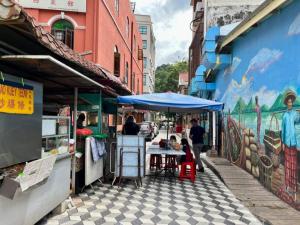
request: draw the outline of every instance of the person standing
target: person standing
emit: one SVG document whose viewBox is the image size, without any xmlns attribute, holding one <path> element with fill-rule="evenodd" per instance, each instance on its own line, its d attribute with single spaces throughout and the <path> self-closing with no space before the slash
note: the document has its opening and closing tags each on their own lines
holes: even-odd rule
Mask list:
<svg viewBox="0 0 300 225">
<path fill-rule="evenodd" d="M 203 137 L 205 133 L 205 129 L 202 127 L 198 125 L 198 121 L 196 119 L 192 119 L 191 122 L 192 126 L 190 131 L 190 135 L 189 136 L 192 141 L 193 146 L 193 150 L 196 160 L 197 165 L 198 163 L 198 172 L 204 172 L 204 168 L 200 158 L 201 151 L 203 147 Z"/>
<path fill-rule="evenodd" d="M 291 196 L 296 196 L 297 190 L 297 183 L 298 179 L 297 174 L 297 139 L 295 125 L 300 123 L 300 117 L 299 112 L 293 109 L 293 104 L 296 99 L 296 95 L 292 90 L 287 90 L 284 99 L 284 103 L 287 107 L 287 111 L 283 114 L 282 121 L 282 134 L 281 132 L 282 138 L 283 148 L 285 156 L 285 191 Z"/>
<path fill-rule="evenodd" d="M 123 128 L 122 134 L 127 135 L 137 135 L 139 133 L 140 129 L 140 127 L 134 122 L 134 118 L 131 114 L 127 119 Z"/>
<path fill-rule="evenodd" d="M 77 129 L 83 129 L 84 127 L 83 122 L 84 122 L 86 118 L 84 113 L 82 113 L 78 116 L 77 123 Z"/>
</svg>

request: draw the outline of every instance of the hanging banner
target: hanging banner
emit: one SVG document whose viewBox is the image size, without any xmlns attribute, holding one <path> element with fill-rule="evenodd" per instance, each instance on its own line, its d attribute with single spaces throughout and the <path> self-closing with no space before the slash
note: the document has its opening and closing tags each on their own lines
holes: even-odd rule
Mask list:
<svg viewBox="0 0 300 225">
<path fill-rule="evenodd" d="M 0 81 L 0 113 L 19 114 L 27 114 L 29 115 L 34 113 L 34 91 L 32 86 L 24 85 L 9 81 L 5 81 L 5 82 Z"/>
</svg>

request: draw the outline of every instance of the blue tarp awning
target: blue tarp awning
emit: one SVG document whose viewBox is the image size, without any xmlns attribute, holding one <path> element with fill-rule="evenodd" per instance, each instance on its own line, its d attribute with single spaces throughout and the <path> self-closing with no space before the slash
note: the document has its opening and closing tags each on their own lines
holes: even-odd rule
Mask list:
<svg viewBox="0 0 300 225">
<path fill-rule="evenodd" d="M 153 111 L 162 111 L 167 112 L 167 111 L 175 113 L 188 113 L 202 111 L 200 110 L 221 111 L 223 108 L 223 103 L 212 101 L 191 96 L 168 92 L 169 93 L 159 93 L 139 95 L 123 96 L 119 96 L 116 101 L 120 104 L 124 104 L 131 105 L 138 109 L 141 109 Z"/>
</svg>

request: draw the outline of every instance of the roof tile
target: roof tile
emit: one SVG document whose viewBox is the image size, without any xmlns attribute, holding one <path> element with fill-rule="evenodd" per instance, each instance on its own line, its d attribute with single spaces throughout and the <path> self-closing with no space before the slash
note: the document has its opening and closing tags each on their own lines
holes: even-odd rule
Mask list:
<svg viewBox="0 0 300 225">
<path fill-rule="evenodd" d="M 78 65 L 88 71 L 93 73 L 98 76 L 105 79 L 109 79 L 114 84 L 118 87 L 129 93 L 131 92 L 127 86 L 123 85 L 121 81 L 116 77 L 112 75 L 101 67 L 94 63 L 86 59 L 71 49 L 63 43 L 55 39 L 50 33 L 46 31 L 36 22 L 34 18 L 29 15 L 22 7 L 17 4 L 12 0 L 0 0 L 0 21 L 4 22 L 11 20 L 16 20 L 24 17 L 26 22 L 29 24 L 29 27 L 39 43 L 47 48 L 54 53 Z"/>
</svg>

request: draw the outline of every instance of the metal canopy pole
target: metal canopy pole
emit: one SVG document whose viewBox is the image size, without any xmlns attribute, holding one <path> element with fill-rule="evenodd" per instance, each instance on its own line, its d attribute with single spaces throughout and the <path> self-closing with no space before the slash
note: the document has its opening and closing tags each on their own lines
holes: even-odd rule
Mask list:
<svg viewBox="0 0 300 225">
<path fill-rule="evenodd" d="M 169 136 L 169 119 L 170 109 L 168 106 L 167 120 L 167 142 L 168 144 Z"/>
<path fill-rule="evenodd" d="M 103 131 L 103 128 L 102 124 L 103 126 L 102 111 L 102 104 L 103 106 L 102 97 L 102 90 L 100 90 L 99 93 L 99 102 L 98 117 L 98 125 L 99 131 L 102 135 Z"/>
<path fill-rule="evenodd" d="M 74 103 L 73 120 L 73 130 L 74 148 L 74 154 L 72 158 L 72 190 L 72 194 L 75 194 L 75 187 L 76 165 L 76 155 L 75 157 L 76 149 L 76 140 L 77 122 L 77 115 L 78 97 L 78 89 L 76 86 L 74 89 Z"/>
</svg>

